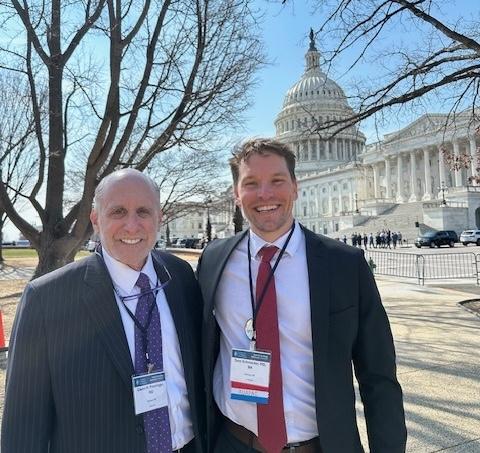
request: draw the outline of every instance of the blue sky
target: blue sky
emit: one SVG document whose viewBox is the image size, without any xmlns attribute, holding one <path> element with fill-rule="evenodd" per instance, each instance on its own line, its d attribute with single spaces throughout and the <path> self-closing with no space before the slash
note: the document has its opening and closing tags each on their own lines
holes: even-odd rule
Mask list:
<svg viewBox="0 0 480 453">
<path fill-rule="evenodd" d="M 266 0 L 257 0 L 257 5 L 267 9 L 261 31 L 265 44 L 265 49 L 272 64 L 261 70 L 258 75 L 259 82 L 253 93 L 254 105 L 248 113 L 245 135 L 264 135 L 271 136 L 275 134 L 274 121 L 281 108 L 285 93 L 304 73 L 304 56 L 308 47 L 308 34 L 311 26 L 316 31 L 322 20 L 321 11 L 312 14 L 312 3 L 305 0 L 290 0 L 284 8 L 279 3 Z M 458 20 L 461 27 L 468 27 L 468 21 L 475 18 L 478 24 L 480 16 L 480 3 L 476 0 L 438 0 L 438 9 L 433 13 L 452 27 Z M 330 70 L 329 77 L 336 81 L 349 96 L 348 86 L 358 80 L 367 80 L 377 75 L 378 67 L 365 63 L 349 73 L 345 73 L 347 66 L 358 54 L 354 51 L 346 53 Z M 393 43 L 403 43 L 405 47 L 418 45 L 415 29 L 405 19 L 403 28 L 392 26 L 382 38 L 382 43 L 376 43 L 387 49 Z M 406 108 L 401 116 L 393 117 L 388 127 L 378 131 L 380 136 L 405 126 L 419 116 L 419 111 L 411 112 Z M 376 140 L 377 136 L 373 128 L 373 123 L 368 121 L 360 126 L 369 141 Z M 439 103 L 431 102 L 427 111 L 434 113 L 444 111 Z M 331 50 L 332 44 L 317 41 L 317 49 L 321 52 Z"/>
</svg>

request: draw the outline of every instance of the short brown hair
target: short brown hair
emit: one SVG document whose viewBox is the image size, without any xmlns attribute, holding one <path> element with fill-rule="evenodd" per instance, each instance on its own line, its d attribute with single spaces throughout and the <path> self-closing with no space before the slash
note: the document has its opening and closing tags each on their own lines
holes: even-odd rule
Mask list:
<svg viewBox="0 0 480 453">
<path fill-rule="evenodd" d="M 253 139 L 248 139 L 237 146 L 233 152 L 233 157 L 229 159 L 229 162 L 234 185 L 237 184 L 239 177 L 239 168 L 241 163 L 248 160 L 251 155 L 257 155 L 274 154 L 284 158 L 291 177 L 294 182 L 296 180 L 295 173 L 295 154 L 288 145 L 277 140 L 268 138 L 251 138 Z"/>
</svg>

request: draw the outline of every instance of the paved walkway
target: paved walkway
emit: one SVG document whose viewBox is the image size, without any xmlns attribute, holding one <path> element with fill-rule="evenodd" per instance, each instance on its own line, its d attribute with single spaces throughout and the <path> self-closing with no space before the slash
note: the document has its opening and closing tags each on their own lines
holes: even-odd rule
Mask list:
<svg viewBox="0 0 480 453">
<path fill-rule="evenodd" d="M 463 285 L 463 292 L 442 287 L 428 286 L 424 287 L 377 277 L 377 282 L 391 323 L 396 345 L 398 366 L 398 376 L 404 392 L 405 407 L 409 437 L 407 447 L 409 453 L 431 452 L 466 453 L 480 453 L 480 318 L 457 305 L 460 301 L 480 297 L 480 288 L 473 285 Z M 367 446 L 364 426 L 361 434 Z M 363 416 L 359 404 L 359 418 Z"/>
<path fill-rule="evenodd" d="M 3 264 L 4 265 L 0 265 L 0 280 L 28 279 L 31 279 L 35 270 L 35 267 L 23 267 L 7 265 Z"/>
</svg>

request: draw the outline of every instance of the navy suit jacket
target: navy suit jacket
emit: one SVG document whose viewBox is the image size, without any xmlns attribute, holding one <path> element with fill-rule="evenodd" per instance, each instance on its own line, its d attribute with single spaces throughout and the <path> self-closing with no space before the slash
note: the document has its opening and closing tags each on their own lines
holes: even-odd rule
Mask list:
<svg viewBox="0 0 480 453">
<path fill-rule="evenodd" d="M 363 451 L 356 422 L 355 399 L 352 364 L 358 381 L 366 419 L 371 453 L 404 453 L 406 443 L 406 431 L 401 388 L 396 378 L 395 352 L 389 323 L 373 277 L 361 250 L 323 236 L 318 235 L 302 227 L 305 235 L 310 296 L 316 414 L 320 443 L 324 453 L 355 453 Z M 213 372 L 219 349 L 219 329 L 214 316 L 214 301 L 217 288 L 228 258 L 245 234 L 240 233 L 234 237 L 224 240 L 215 240 L 205 250 L 200 260 L 197 272 L 204 299 L 203 330 L 203 359 L 205 372 L 207 405 L 207 436 L 210 451 L 214 444 L 221 420 L 213 398 Z"/>
<path fill-rule="evenodd" d="M 131 377 L 134 372 L 132 361 L 110 278 L 105 266 L 97 255 L 92 255 L 86 259 L 73 263 L 28 283 L 19 305 L 11 337 L 1 443 L 3 453 L 146 453 L 143 415 L 135 416 L 134 411 Z M 201 367 L 200 337 L 201 321 L 201 294 L 191 268 L 187 263 L 170 254 L 153 252 L 152 257 L 160 281 L 166 281 L 162 261 L 172 275 L 172 280 L 164 290 L 177 331 L 182 357 L 195 437 L 196 453 L 203 453 L 204 426 L 204 388 Z"/>
</svg>

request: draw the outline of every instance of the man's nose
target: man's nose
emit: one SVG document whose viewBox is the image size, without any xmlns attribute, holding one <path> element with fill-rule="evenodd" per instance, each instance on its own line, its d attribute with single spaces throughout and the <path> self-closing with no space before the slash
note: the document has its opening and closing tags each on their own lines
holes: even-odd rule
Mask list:
<svg viewBox="0 0 480 453">
<path fill-rule="evenodd" d="M 139 227 L 139 216 L 134 213 L 127 216 L 126 221 L 124 225 L 125 230 L 130 232 L 137 231 Z"/>
<path fill-rule="evenodd" d="M 263 184 L 260 184 L 258 188 L 257 194 L 259 198 L 266 199 L 270 198 L 272 195 L 272 188 L 271 184 L 267 183 Z"/>
</svg>

